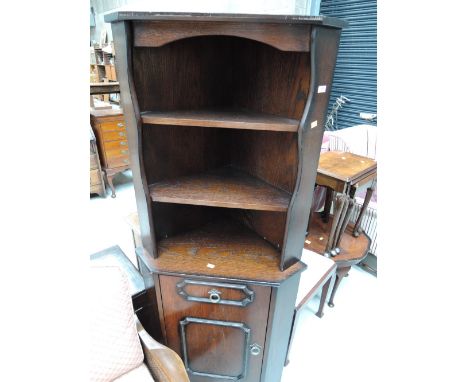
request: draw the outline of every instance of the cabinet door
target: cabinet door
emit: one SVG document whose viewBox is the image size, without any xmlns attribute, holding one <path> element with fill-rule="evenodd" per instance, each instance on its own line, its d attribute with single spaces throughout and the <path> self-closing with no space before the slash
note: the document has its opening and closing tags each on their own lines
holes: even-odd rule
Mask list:
<svg viewBox="0 0 468 382">
<path fill-rule="evenodd" d="M 260 378 L 271 291 L 271 287 L 255 286 L 238 283 L 221 282 L 168 276 L 159 276 L 160 282 L 168 346 L 173 349 L 182 357 L 192 382 L 221 382 L 230 381 L 258 382 Z"/>
</svg>

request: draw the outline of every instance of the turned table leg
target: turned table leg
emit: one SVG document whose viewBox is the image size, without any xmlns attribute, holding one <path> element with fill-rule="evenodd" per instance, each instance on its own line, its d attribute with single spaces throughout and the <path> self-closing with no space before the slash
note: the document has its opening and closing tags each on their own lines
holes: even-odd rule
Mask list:
<svg viewBox="0 0 468 382">
<path fill-rule="evenodd" d="M 364 201 L 360 212 L 357 220 L 354 227 L 353 231 L 353 235 L 354 237 L 358 237 L 362 231 L 361 227 L 360 227 L 362 219 L 367 208 L 373 193 L 375 189 L 375 185 L 372 181 L 372 185 L 367 189 Z"/>
<path fill-rule="evenodd" d="M 338 268 L 336 273 L 335 282 L 332 291 L 328 304 L 329 307 L 334 307 L 334 298 L 339 285 L 344 276 L 348 273 L 351 267 L 352 266 L 348 266 L 346 267 Z"/>
<path fill-rule="evenodd" d="M 322 220 L 326 223 L 330 220 L 329 219 L 331 208 L 334 192 L 333 188 L 326 187 L 326 197 L 325 202 L 324 209 L 321 215 L 322 216 Z"/>
<path fill-rule="evenodd" d="M 111 197 L 114 198 L 116 197 L 115 190 L 115 188 L 113 184 L 113 178 L 115 174 L 106 173 L 106 177 L 107 181 L 108 184 L 111 189 L 112 193 Z"/>
<path fill-rule="evenodd" d="M 319 318 L 322 318 L 324 314 L 323 313 L 324 304 L 328 293 L 329 287 L 331 283 L 332 277 L 330 277 L 324 285 L 323 285 L 321 293 L 320 303 L 319 308 L 316 314 Z"/>
</svg>

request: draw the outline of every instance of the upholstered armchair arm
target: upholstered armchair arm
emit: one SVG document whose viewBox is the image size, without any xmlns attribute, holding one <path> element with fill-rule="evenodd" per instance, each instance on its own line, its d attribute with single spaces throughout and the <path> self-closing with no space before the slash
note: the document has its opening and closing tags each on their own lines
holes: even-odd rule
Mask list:
<svg viewBox="0 0 468 382">
<path fill-rule="evenodd" d="M 174 351 L 154 340 L 146 331 L 136 316 L 135 315 L 137 329 L 142 345 L 145 357 L 145 362 L 156 381 L 161 382 L 189 382 L 189 379 L 182 361 L 178 355 Z"/>
</svg>

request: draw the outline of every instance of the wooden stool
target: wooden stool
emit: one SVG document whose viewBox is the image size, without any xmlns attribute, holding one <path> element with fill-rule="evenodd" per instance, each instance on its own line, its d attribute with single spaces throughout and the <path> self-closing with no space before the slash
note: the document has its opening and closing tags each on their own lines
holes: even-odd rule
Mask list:
<svg viewBox="0 0 468 382">
<path fill-rule="evenodd" d="M 310 300 L 321 290 L 321 296 L 319 308 L 316 314 L 319 318 L 323 317 L 323 309 L 331 281 L 336 272 L 337 266 L 334 261 L 310 250 L 304 249 L 302 253 L 301 261 L 307 265 L 307 269 L 302 272 L 296 300 L 296 307 L 294 313 L 287 353 L 285 363 L 286 366 L 289 361 L 289 351 L 295 334 L 298 315 Z"/>
<path fill-rule="evenodd" d="M 328 222 L 334 193 L 343 193 L 354 199 L 355 192 L 358 188 L 370 183 L 365 196 L 364 202 L 353 229 L 353 234 L 356 238 L 362 231 L 360 225 L 375 188 L 375 181 L 377 177 L 377 162 L 372 159 L 347 152 L 337 151 L 330 151 L 321 153 L 317 173 L 316 184 L 327 188 L 327 193 L 324 210 L 322 216 L 325 222 Z"/>
<path fill-rule="evenodd" d="M 335 281 L 328 304 L 332 308 L 334 305 L 333 300 L 339 285 L 343 277 L 347 275 L 352 265 L 357 264 L 365 258 L 370 247 L 371 240 L 365 233 L 357 237 L 353 237 L 353 227 L 347 225 L 341 238 L 340 245 L 340 253 L 331 258 L 337 266 Z M 325 222 L 322 220 L 319 211 L 311 214 L 309 222 L 309 231 L 305 241 L 305 248 L 322 255 L 326 252 L 326 248 L 332 224 L 332 220 Z"/>
</svg>

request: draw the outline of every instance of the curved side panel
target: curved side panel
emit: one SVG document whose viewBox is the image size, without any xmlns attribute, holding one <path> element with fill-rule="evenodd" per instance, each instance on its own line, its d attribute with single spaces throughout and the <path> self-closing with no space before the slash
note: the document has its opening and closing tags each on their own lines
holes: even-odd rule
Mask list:
<svg viewBox="0 0 468 382">
<path fill-rule="evenodd" d="M 140 225 L 141 237 L 143 247 L 153 258 L 157 257 L 156 246 L 151 208 L 151 201 L 147 184 L 141 152 L 141 118 L 133 81 L 132 56 L 132 34 L 131 27 L 129 22 L 117 22 L 112 24 L 112 31 L 114 39 L 116 58 L 116 64 L 117 75 L 120 86 L 121 101 L 127 126 L 129 147 L 134 186 Z"/>
<path fill-rule="evenodd" d="M 298 156 L 299 160 L 296 184 L 288 210 L 283 249 L 281 259 L 280 267 L 282 271 L 296 262 L 301 258 L 307 227 L 308 219 L 312 202 L 314 188 L 324 129 L 327 108 L 329 100 L 341 30 L 315 26 L 312 30 L 311 41 L 311 81 L 308 97 L 298 132 Z"/>
<path fill-rule="evenodd" d="M 176 22 L 172 21 L 144 22 L 144 21 L 134 23 L 134 45 L 137 47 L 159 47 L 174 41 L 191 37 L 217 35 L 233 36 L 246 38 L 261 42 L 283 51 L 290 51 L 307 52 L 310 48 L 310 41 L 309 26 L 304 24 L 290 25 L 286 24 L 264 23 L 257 23 L 223 22 L 180 21 Z"/>
</svg>

